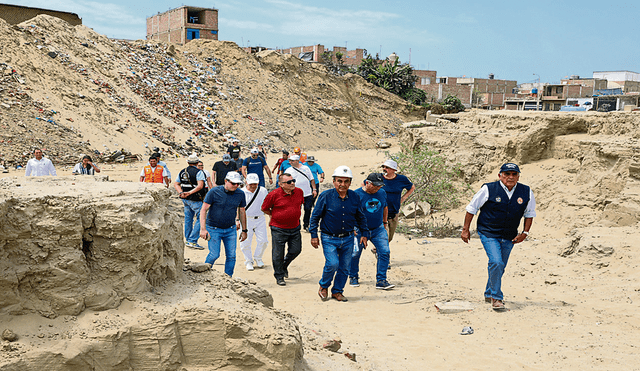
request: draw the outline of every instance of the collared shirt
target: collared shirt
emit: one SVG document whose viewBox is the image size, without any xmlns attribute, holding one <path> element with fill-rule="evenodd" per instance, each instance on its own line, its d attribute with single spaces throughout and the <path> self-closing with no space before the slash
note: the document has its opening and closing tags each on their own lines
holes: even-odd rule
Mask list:
<svg viewBox="0 0 640 371">
<path fill-rule="evenodd" d="M 369 238 L 369 229 L 367 225 L 367 221 L 361 205 L 361 201 L 359 196 L 355 191 L 349 190 L 343 199 L 342 199 L 335 188 L 322 192 L 319 196 L 311 217 L 309 230 L 312 238 L 318 238 L 318 225 L 322 232 L 332 234 L 340 234 L 353 232 L 357 225 L 363 236 Z"/>
<path fill-rule="evenodd" d="M 265 187 L 259 186 L 254 193 L 250 192 L 245 186 L 242 190 L 245 195 L 245 201 L 247 205 L 253 198 L 257 191 L 257 195 L 250 207 L 246 208 L 246 216 L 263 216 L 264 214 L 261 207 L 268 193 L 267 189 Z"/>
<path fill-rule="evenodd" d="M 470 203 L 466 207 L 466 211 L 471 214 L 476 215 L 480 208 L 485 204 L 489 197 L 489 190 L 487 186 L 483 185 L 479 191 L 474 195 Z M 535 199 L 532 191 L 530 187 L 530 199 L 525 210 L 524 215 L 525 218 L 532 218 L 536 217 L 535 207 L 536 205 Z M 510 200 L 518 184 L 517 182 L 510 192 L 507 187 L 500 181 L 500 184 Z"/>
<path fill-rule="evenodd" d="M 52 163 L 48 158 L 42 157 L 40 161 L 35 158 L 32 158 L 27 162 L 25 176 L 44 176 L 48 175 L 57 176 L 56 171 Z"/>
<path fill-rule="evenodd" d="M 216 180 L 215 185 L 224 185 L 224 181 L 226 176 L 228 172 L 238 170 L 237 162 L 231 161 L 225 165 L 224 161 L 219 161 L 214 164 L 212 169 L 216 174 Z"/>
<path fill-rule="evenodd" d="M 94 175 L 95 171 L 93 166 L 89 167 L 85 167 L 84 168 L 83 163 L 80 163 L 76 164 L 72 172 L 72 174 L 85 175 Z"/>
<path fill-rule="evenodd" d="M 271 217 L 269 225 L 277 228 L 290 229 L 296 228 L 300 225 L 301 207 L 304 202 L 304 198 L 302 190 L 299 188 L 295 188 L 291 194 L 287 194 L 281 187 L 270 192 L 266 197 L 262 205 L 262 211 L 271 211 Z"/>
<path fill-rule="evenodd" d="M 235 220 L 237 213 L 237 208 L 246 206 L 245 196 L 243 191 L 239 189 L 232 191 L 227 191 L 224 186 L 216 186 L 207 193 L 203 202 L 210 205 L 206 222 L 207 226 L 215 227 L 224 229 L 229 228 L 235 225 Z"/>
<path fill-rule="evenodd" d="M 296 181 L 296 187 L 302 189 L 305 198 L 312 195 L 312 190 L 311 186 L 310 181 L 313 180 L 313 176 L 311 172 L 307 166 L 303 165 L 295 169 L 291 167 L 284 172 L 291 175 Z"/>
<path fill-rule="evenodd" d="M 310 170 L 313 175 L 315 181 L 317 186 L 319 182 L 318 174 L 324 174 L 324 172 L 320 165 L 319 164 L 314 162 L 313 166 L 308 164 L 310 163 L 306 163 L 306 166 L 309 167 Z"/>
</svg>

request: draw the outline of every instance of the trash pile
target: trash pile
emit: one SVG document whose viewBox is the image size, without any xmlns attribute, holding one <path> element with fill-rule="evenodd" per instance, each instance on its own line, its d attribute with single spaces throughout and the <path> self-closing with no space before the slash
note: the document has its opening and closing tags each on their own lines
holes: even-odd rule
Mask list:
<svg viewBox="0 0 640 371">
<path fill-rule="evenodd" d="M 185 157 L 192 152 L 211 154 L 226 150 L 230 140 L 237 138 L 245 149 L 260 142 L 269 150 L 300 145 L 308 149 L 320 148 L 327 149 L 374 148 L 380 140 L 397 134 L 402 122 L 418 119 L 424 113 L 406 105 L 405 101 L 352 75 L 339 77 L 327 74 L 324 66 L 305 62 L 295 57 L 274 53 L 250 55 L 230 41 L 195 40 L 183 46 L 152 41 L 111 40 L 84 26 L 73 26 L 55 17 L 40 15 L 14 27 L 0 20 L 1 69 L 0 82 L 0 124 L 3 130 L 0 139 L 0 160 L 10 165 L 24 164 L 35 148 L 42 148 L 55 164 L 74 164 L 82 153 L 91 154 L 97 162 L 133 161 L 148 155 L 153 147 L 159 147 L 165 156 Z"/>
</svg>

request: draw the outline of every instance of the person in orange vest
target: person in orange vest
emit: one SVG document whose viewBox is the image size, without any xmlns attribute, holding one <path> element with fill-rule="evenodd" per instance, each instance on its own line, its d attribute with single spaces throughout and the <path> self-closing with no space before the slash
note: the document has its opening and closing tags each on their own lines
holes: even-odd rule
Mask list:
<svg viewBox="0 0 640 371">
<path fill-rule="evenodd" d="M 302 152 L 300 147 L 295 147 L 294 150 L 294 154 L 300 156 L 300 164 L 305 164 L 307 160 L 307 154 Z"/>
<path fill-rule="evenodd" d="M 149 164 L 144 167 L 140 175 L 140 182 L 155 183 L 164 183 L 167 188 L 169 183 L 167 171 L 165 167 L 158 165 L 158 161 L 156 157 L 149 157 Z"/>
</svg>

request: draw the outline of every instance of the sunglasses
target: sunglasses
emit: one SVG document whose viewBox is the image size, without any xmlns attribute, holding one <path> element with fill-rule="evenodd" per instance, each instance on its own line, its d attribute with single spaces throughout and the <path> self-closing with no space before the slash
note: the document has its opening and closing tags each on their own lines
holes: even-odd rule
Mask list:
<svg viewBox="0 0 640 371">
<path fill-rule="evenodd" d="M 281 183 L 291 184 L 295 184 L 296 183 L 296 179 L 292 179 L 287 181 L 282 181 Z"/>
</svg>

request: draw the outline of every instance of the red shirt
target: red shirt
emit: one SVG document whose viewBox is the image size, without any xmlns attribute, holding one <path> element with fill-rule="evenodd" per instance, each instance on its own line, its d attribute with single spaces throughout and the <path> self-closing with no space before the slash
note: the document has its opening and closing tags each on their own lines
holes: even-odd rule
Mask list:
<svg viewBox="0 0 640 371">
<path fill-rule="evenodd" d="M 299 188 L 294 188 L 292 194 L 286 194 L 282 188 L 276 188 L 267 195 L 262 205 L 262 210 L 265 212 L 271 212 L 271 219 L 269 225 L 274 227 L 286 229 L 292 229 L 300 226 L 301 207 L 304 201 L 303 191 Z"/>
<path fill-rule="evenodd" d="M 280 172 L 280 167 L 283 162 L 286 159 L 282 158 L 279 158 L 276 164 L 277 168 L 277 174 L 280 174 L 281 170 Z"/>
</svg>

